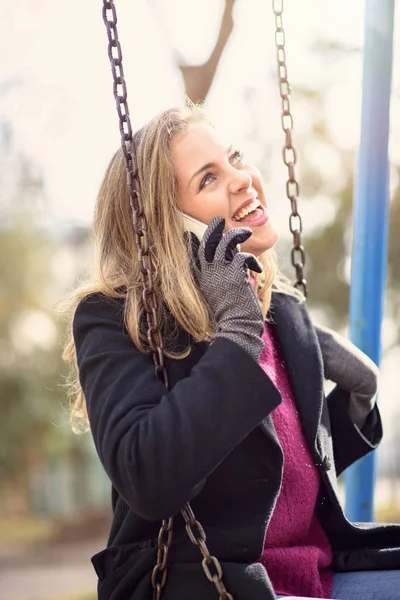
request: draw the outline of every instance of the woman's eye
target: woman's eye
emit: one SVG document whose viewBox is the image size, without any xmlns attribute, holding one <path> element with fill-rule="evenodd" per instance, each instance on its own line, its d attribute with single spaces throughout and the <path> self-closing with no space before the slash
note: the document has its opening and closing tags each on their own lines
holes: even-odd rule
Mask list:
<svg viewBox="0 0 400 600">
<path fill-rule="evenodd" d="M 229 157 L 229 161 L 231 165 L 236 165 L 242 162 L 244 158 L 244 155 L 242 151 L 236 149 Z M 200 183 L 199 190 L 201 190 L 212 183 L 216 180 L 216 175 L 209 172 L 203 177 Z"/>
<path fill-rule="evenodd" d="M 214 179 L 213 175 L 211 173 L 207 173 L 200 183 L 200 189 L 201 189 L 207 185 L 209 185 Z"/>
<path fill-rule="evenodd" d="M 244 158 L 244 155 L 242 151 L 238 150 L 237 150 L 230 156 L 230 160 L 231 164 L 236 164 L 242 162 Z"/>
</svg>

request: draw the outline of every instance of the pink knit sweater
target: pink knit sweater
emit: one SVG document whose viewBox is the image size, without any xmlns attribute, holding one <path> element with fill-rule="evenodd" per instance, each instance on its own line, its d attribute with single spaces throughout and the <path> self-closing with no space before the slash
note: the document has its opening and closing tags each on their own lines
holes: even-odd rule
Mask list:
<svg viewBox="0 0 400 600">
<path fill-rule="evenodd" d="M 267 531 L 263 553 L 260 561 L 266 568 L 276 594 L 281 595 L 296 595 L 319 598 L 331 598 L 333 575 L 329 567 L 332 558 L 332 554 L 329 542 L 315 513 L 315 505 L 320 483 L 319 474 L 305 440 L 286 370 L 284 361 L 274 337 L 273 326 L 266 324 L 263 339 L 265 346 L 260 359 L 260 365 L 281 393 L 283 402 L 271 415 L 284 454 L 284 465 L 282 485 L 276 506 Z"/>
</svg>

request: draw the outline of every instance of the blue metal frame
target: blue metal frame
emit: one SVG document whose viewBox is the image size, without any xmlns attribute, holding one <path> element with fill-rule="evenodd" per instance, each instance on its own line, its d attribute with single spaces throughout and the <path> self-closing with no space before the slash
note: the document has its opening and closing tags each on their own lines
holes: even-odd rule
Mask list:
<svg viewBox="0 0 400 600">
<path fill-rule="evenodd" d="M 352 341 L 379 365 L 381 355 L 381 325 L 383 314 L 386 272 L 389 204 L 388 175 L 388 150 L 391 83 L 393 51 L 393 27 L 395 0 L 365 0 L 365 32 L 363 68 L 362 117 L 360 144 L 354 192 L 352 269 L 350 303 L 350 336 Z M 348 469 L 345 474 L 346 492 L 346 516 L 353 521 L 370 521 L 374 518 L 373 495 L 376 467 L 376 457 L 373 453 Z"/>
</svg>

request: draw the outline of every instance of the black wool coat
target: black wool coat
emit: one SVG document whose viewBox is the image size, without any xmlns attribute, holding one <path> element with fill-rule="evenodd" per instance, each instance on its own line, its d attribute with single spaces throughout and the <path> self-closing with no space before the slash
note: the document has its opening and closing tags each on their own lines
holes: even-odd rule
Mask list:
<svg viewBox="0 0 400 600">
<path fill-rule="evenodd" d="M 73 327 L 81 383 L 85 394 L 93 439 L 101 461 L 112 483 L 113 521 L 107 548 L 92 558 L 99 580 L 99 600 L 151 600 L 150 576 L 156 561 L 157 539 L 161 518 L 175 515 L 173 544 L 170 551 L 167 583 L 162 596 L 164 600 L 218 600 L 218 593 L 202 572 L 200 551 L 188 540 L 180 510 L 188 500 L 205 530 L 210 551 L 221 563 L 226 587 L 236 600 L 272 600 L 274 596 L 267 572 L 258 561 L 262 552 L 266 530 L 278 496 L 282 475 L 283 455 L 270 415 L 281 402 L 280 394 L 262 368 L 239 346 L 224 338 L 211 343 L 194 344 L 192 352 L 184 360 L 166 359 L 170 391 L 155 376 L 152 358 L 141 354 L 132 342 L 123 323 L 123 301 L 94 294 L 81 302 L 76 311 Z M 376 447 L 383 435 L 378 408 L 373 409 L 362 432 L 350 421 L 347 407 L 348 395 L 337 386 L 326 398 L 323 389 L 323 364 L 317 337 L 304 304 L 289 296 L 273 294 L 272 315 L 277 336 L 286 364 L 303 430 L 321 477 L 320 493 L 316 509 L 333 549 L 333 570 L 400 568 L 400 525 L 349 524 L 342 511 L 337 496 L 337 476 L 352 463 Z M 185 332 L 171 326 L 170 335 L 176 334 L 176 348 L 184 347 L 189 340 Z"/>
</svg>

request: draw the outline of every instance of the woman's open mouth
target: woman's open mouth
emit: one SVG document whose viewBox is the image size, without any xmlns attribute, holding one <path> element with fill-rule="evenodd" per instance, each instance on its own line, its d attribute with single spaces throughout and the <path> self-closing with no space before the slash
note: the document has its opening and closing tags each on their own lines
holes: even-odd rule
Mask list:
<svg viewBox="0 0 400 600">
<path fill-rule="evenodd" d="M 252 227 L 262 225 L 268 221 L 268 216 L 265 208 L 257 198 L 250 203 L 246 206 L 237 212 L 232 218 L 233 221 L 239 225 L 248 225 Z"/>
</svg>

